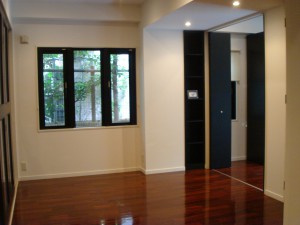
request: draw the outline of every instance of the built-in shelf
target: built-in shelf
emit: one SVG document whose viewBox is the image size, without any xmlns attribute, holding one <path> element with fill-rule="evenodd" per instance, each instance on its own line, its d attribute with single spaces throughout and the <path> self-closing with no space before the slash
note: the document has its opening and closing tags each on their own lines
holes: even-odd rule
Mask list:
<svg viewBox="0 0 300 225">
<path fill-rule="evenodd" d="M 204 76 L 195 75 L 191 75 L 187 74 L 186 77 L 188 79 L 204 79 Z"/>
<path fill-rule="evenodd" d="M 204 56 L 204 54 L 200 53 L 201 54 L 193 53 L 188 53 L 184 55 L 187 56 Z"/>
<path fill-rule="evenodd" d="M 186 120 L 187 123 L 191 123 L 202 122 L 206 122 L 203 120 Z"/>
<path fill-rule="evenodd" d="M 204 168 L 205 158 L 205 118 L 204 83 L 204 32 L 200 31 L 184 31 L 184 60 L 185 82 L 185 150 L 186 168 L 189 169 Z M 188 91 L 197 91 L 198 96 L 195 98 L 189 98 Z"/>
<path fill-rule="evenodd" d="M 198 144 L 204 144 L 204 141 L 200 142 L 188 142 L 187 144 L 191 145 Z"/>
<path fill-rule="evenodd" d="M 198 98 L 196 99 L 188 99 L 188 101 L 204 101 L 204 98 Z"/>
</svg>

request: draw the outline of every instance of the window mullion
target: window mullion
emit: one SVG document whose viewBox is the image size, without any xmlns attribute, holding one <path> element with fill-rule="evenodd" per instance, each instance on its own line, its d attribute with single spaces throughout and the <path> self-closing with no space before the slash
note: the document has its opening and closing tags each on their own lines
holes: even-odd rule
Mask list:
<svg viewBox="0 0 300 225">
<path fill-rule="evenodd" d="M 103 126 L 107 126 L 111 125 L 111 99 L 110 84 L 111 86 L 110 79 L 110 55 L 108 50 L 102 50 L 102 56 L 101 54 L 102 59 L 101 59 L 102 79 L 102 83 L 101 81 L 102 89 L 102 124 Z"/>
<path fill-rule="evenodd" d="M 39 110 L 40 112 L 39 116 L 40 126 L 41 128 L 45 128 L 45 114 L 44 99 L 45 91 L 44 93 L 44 88 L 43 71 L 43 49 L 38 49 L 38 66 L 39 64 L 38 73 L 39 94 Z"/>
<path fill-rule="evenodd" d="M 65 65 L 65 92 L 66 98 L 65 102 L 66 112 L 66 126 L 69 128 L 74 128 L 75 126 L 75 106 L 74 87 L 74 64 L 73 49 L 66 49 L 65 52 L 66 52 Z"/>
<path fill-rule="evenodd" d="M 135 55 L 135 49 L 131 49 L 130 52 L 129 56 L 129 61 L 130 69 L 129 67 L 130 76 L 129 74 L 130 82 L 130 124 L 135 124 L 137 123 L 136 106 L 136 69 L 135 64 L 136 60 Z"/>
</svg>

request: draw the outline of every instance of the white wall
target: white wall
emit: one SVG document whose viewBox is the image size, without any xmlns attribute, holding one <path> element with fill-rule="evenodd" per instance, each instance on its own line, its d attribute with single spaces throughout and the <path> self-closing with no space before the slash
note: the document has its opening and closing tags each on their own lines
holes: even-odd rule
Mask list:
<svg viewBox="0 0 300 225">
<path fill-rule="evenodd" d="M 300 78 L 299 73 L 300 69 L 300 65 L 299 61 L 300 57 L 300 7 L 299 0 L 286 0 L 285 3 L 286 10 L 287 28 L 287 94 L 288 98 L 287 109 L 287 127 L 286 164 L 285 179 L 286 183 L 284 213 L 284 224 L 287 225 L 300 224 L 300 216 L 299 212 L 300 208 L 300 181 L 299 177 L 300 165 L 300 153 L 299 149 L 300 143 L 300 121 L 299 117 L 300 113 L 300 93 L 299 89 L 300 85 Z"/>
<path fill-rule="evenodd" d="M 37 75 L 37 46 L 42 47 L 118 47 L 139 48 L 138 30 L 138 26 L 121 26 L 71 25 L 38 24 L 14 24 L 14 30 L 15 50 L 14 54 L 15 70 L 15 78 L 14 91 L 16 99 L 16 109 L 19 163 L 26 162 L 28 167 L 27 171 L 19 171 L 20 179 L 30 179 L 56 177 L 89 174 L 135 170 L 139 167 L 137 156 L 140 149 L 140 136 L 138 127 L 119 128 L 106 128 L 79 130 L 43 131 L 39 133 L 38 126 L 38 98 Z M 29 38 L 29 44 L 19 44 L 19 35 L 27 35 Z M 136 64 L 139 65 L 138 59 Z"/>
<path fill-rule="evenodd" d="M 183 35 L 182 31 L 175 31 L 153 30 L 145 29 L 143 33 L 144 66 L 143 77 L 143 90 L 144 112 L 145 158 L 146 156 L 145 169 L 145 173 L 154 173 L 184 170 L 184 86 L 183 45 Z"/>
<path fill-rule="evenodd" d="M 265 144 L 265 194 L 266 194 L 279 200 L 283 201 L 284 164 L 285 152 L 285 147 L 286 107 L 285 103 L 286 85 L 286 49 L 285 18 L 285 14 L 283 6 L 278 8 L 272 9 L 265 12 L 265 46 L 266 68 L 266 124 L 265 131 L 266 135 Z"/>
<path fill-rule="evenodd" d="M 238 75 L 239 75 L 237 86 L 237 120 L 232 120 L 232 149 L 231 153 L 232 161 L 241 160 L 246 160 L 246 129 L 245 125 L 247 120 L 247 65 L 247 61 L 246 36 L 237 34 L 231 34 L 231 51 L 237 52 L 239 56 L 239 71 Z"/>
</svg>

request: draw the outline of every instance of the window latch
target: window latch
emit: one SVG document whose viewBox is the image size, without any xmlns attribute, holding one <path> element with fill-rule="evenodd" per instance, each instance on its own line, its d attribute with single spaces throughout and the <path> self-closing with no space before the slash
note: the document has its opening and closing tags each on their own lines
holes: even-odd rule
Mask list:
<svg viewBox="0 0 300 225">
<path fill-rule="evenodd" d="M 109 80 L 108 82 L 108 86 L 110 89 L 110 85 L 111 85 Z"/>
<path fill-rule="evenodd" d="M 64 88 L 67 89 L 67 82 L 64 83 Z"/>
</svg>

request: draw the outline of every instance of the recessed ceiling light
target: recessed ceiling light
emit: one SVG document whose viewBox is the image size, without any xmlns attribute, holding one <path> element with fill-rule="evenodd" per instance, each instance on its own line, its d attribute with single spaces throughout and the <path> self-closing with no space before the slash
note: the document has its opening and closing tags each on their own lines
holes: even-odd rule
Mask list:
<svg viewBox="0 0 300 225">
<path fill-rule="evenodd" d="M 191 22 L 189 21 L 188 20 L 185 24 L 186 27 L 190 27 L 191 26 Z"/>
<path fill-rule="evenodd" d="M 240 2 L 238 1 L 234 1 L 233 4 L 234 7 L 238 7 L 240 4 Z"/>
</svg>

